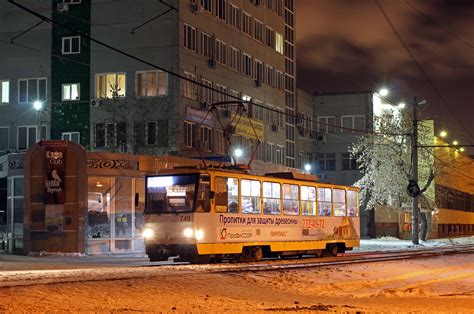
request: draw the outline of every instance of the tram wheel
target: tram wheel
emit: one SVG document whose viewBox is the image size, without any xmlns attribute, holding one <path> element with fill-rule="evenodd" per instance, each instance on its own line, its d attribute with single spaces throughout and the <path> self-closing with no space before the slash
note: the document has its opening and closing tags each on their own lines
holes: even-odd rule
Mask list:
<svg viewBox="0 0 474 314">
<path fill-rule="evenodd" d="M 328 247 L 328 249 L 329 253 L 333 256 L 335 256 L 333 257 L 337 256 L 338 252 L 338 246 L 335 244 Z"/>
<path fill-rule="evenodd" d="M 255 261 L 258 262 L 262 261 L 264 256 L 263 251 L 261 247 L 254 247 L 253 250 L 252 254 Z"/>
</svg>

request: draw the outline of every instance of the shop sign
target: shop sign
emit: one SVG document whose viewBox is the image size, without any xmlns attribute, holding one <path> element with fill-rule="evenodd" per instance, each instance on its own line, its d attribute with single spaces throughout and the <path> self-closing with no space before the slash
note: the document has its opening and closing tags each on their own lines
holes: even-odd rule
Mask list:
<svg viewBox="0 0 474 314">
<path fill-rule="evenodd" d="M 257 136 L 260 141 L 264 141 L 264 126 L 263 122 L 252 119 L 250 119 L 246 116 L 236 117 L 236 113 L 232 113 L 232 117 L 233 125 L 236 134 L 242 136 L 246 138 L 257 139 Z"/>
<path fill-rule="evenodd" d="M 67 147 L 65 141 L 51 141 L 44 143 L 43 147 L 45 151 L 45 168 L 46 172 L 45 181 L 45 191 L 46 195 L 45 200 L 45 204 L 64 204 L 65 200 L 65 194 L 64 187 L 66 151 Z"/>
<path fill-rule="evenodd" d="M 212 114 L 212 113 L 207 111 L 192 107 L 187 107 L 186 112 L 185 119 L 186 121 L 195 122 L 199 124 L 205 125 L 208 126 L 213 127 Z"/>
</svg>

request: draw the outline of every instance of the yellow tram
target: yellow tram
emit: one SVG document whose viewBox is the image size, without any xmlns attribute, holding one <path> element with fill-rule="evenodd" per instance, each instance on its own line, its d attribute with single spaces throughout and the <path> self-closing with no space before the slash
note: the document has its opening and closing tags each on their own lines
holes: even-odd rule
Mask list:
<svg viewBox="0 0 474 314">
<path fill-rule="evenodd" d="M 171 256 L 179 256 L 180 260 L 195 262 L 221 261 L 222 259 L 249 260 L 260 261 L 263 257 L 293 256 L 312 254 L 319 256 L 325 251 L 335 255 L 358 246 L 360 241 L 360 227 L 358 197 L 358 191 L 356 187 L 317 183 L 314 176 L 294 173 L 271 173 L 264 176 L 251 175 L 241 171 L 212 168 L 201 169 L 195 168 L 177 168 L 146 177 L 145 227 L 143 234 L 145 239 L 146 251 L 151 261 L 167 260 Z"/>
</svg>

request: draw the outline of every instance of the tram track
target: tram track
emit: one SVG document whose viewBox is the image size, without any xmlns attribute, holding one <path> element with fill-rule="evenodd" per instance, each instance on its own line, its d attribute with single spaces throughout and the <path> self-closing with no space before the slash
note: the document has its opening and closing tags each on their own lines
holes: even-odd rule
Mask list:
<svg viewBox="0 0 474 314">
<path fill-rule="evenodd" d="M 266 271 L 287 270 L 317 267 L 334 266 L 367 263 L 415 259 L 453 254 L 465 254 L 474 253 L 474 245 L 457 245 L 455 246 L 431 248 L 415 249 L 408 251 L 376 251 L 368 253 L 347 253 L 342 256 L 327 258 L 310 258 L 311 262 L 304 259 L 296 259 L 292 262 L 289 260 L 274 260 L 274 263 L 263 262 L 257 263 L 249 263 L 246 265 L 241 265 L 226 264 L 230 266 L 225 269 L 217 269 L 214 271 L 223 273 L 230 272 L 245 272 Z"/>
<path fill-rule="evenodd" d="M 320 258 L 310 257 L 300 259 L 266 260 L 256 263 L 225 263 L 200 265 L 180 263 L 167 264 L 153 263 L 139 263 L 117 267 L 96 267 L 76 269 L 37 270 L 21 271 L 12 271 L 0 273 L 0 288 L 18 286 L 43 285 L 86 282 L 125 280 L 165 276 L 177 276 L 215 274 L 275 271 L 293 270 L 367 263 L 415 259 L 453 254 L 474 254 L 474 245 L 455 245 L 457 246 L 417 249 L 406 251 L 363 252 L 349 253 L 341 256 Z"/>
</svg>

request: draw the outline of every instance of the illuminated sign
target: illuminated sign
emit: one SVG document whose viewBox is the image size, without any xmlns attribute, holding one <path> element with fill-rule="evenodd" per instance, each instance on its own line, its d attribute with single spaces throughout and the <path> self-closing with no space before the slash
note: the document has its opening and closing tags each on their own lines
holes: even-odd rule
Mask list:
<svg viewBox="0 0 474 314">
<path fill-rule="evenodd" d="M 232 113 L 232 121 L 234 121 L 232 125 L 234 128 L 236 134 L 248 138 L 257 139 L 257 136 L 260 141 L 264 141 L 264 126 L 263 122 L 245 117 L 247 116 L 235 117 L 237 113 Z"/>
</svg>

